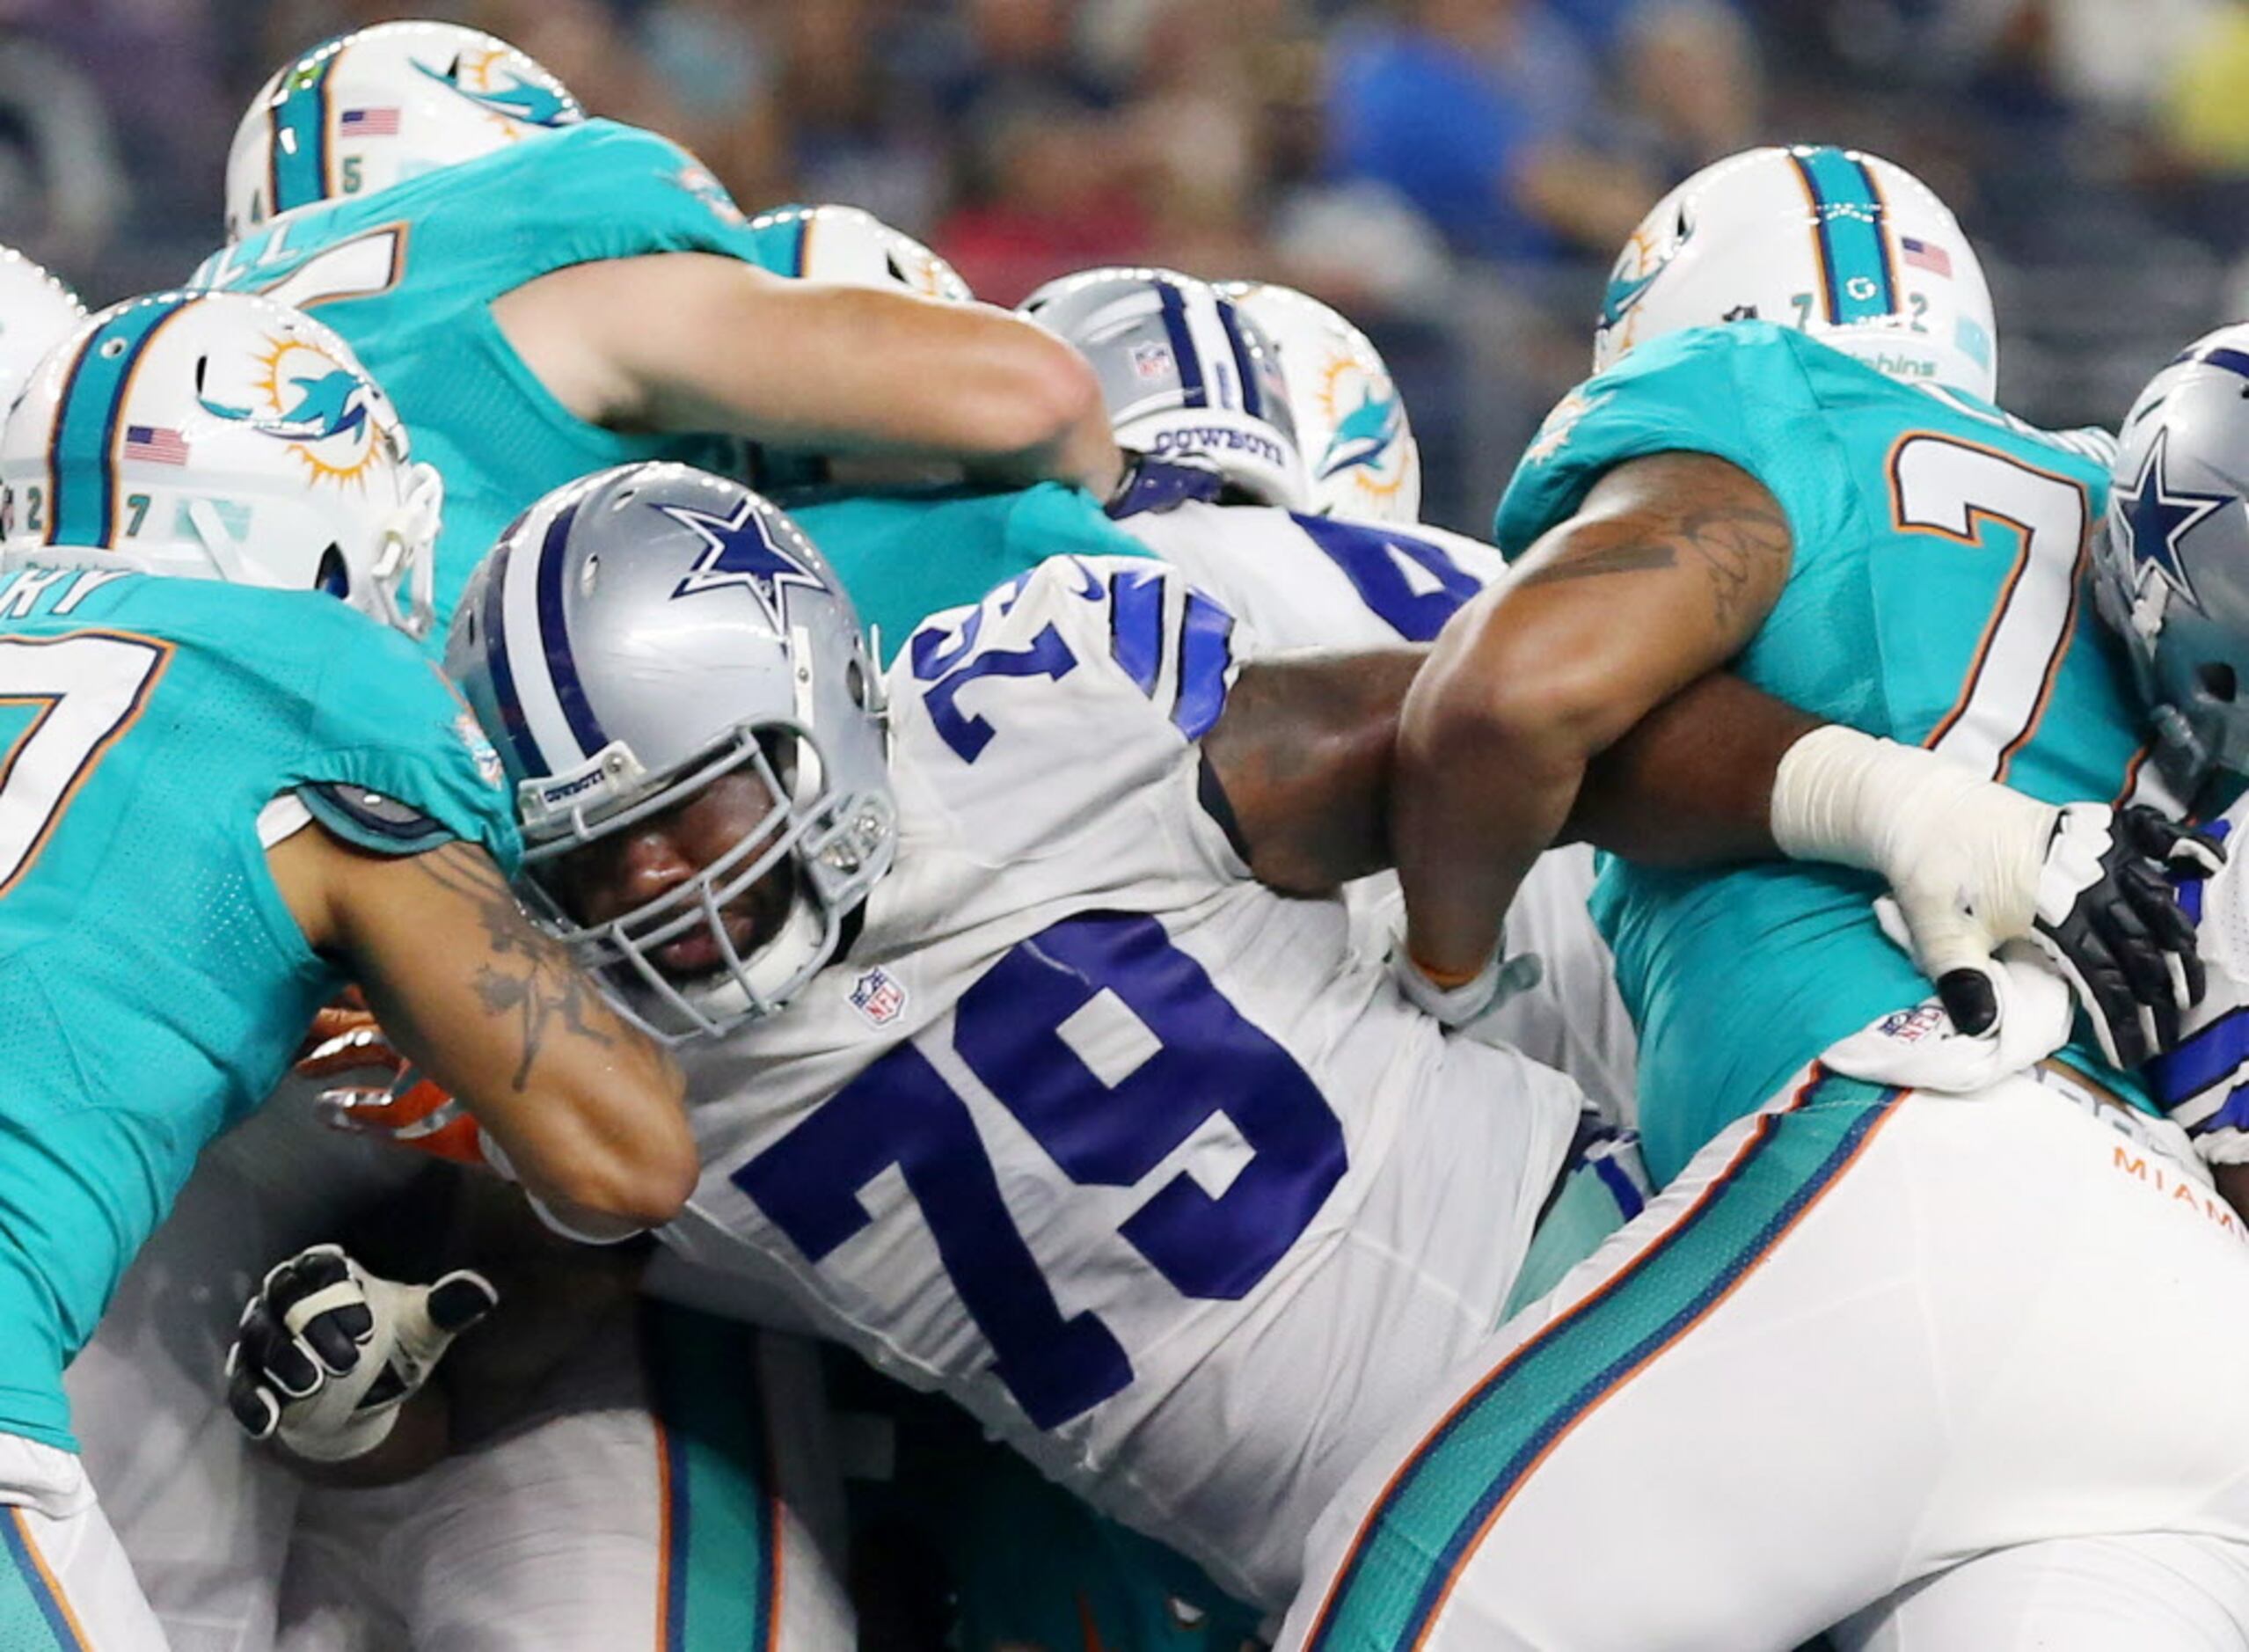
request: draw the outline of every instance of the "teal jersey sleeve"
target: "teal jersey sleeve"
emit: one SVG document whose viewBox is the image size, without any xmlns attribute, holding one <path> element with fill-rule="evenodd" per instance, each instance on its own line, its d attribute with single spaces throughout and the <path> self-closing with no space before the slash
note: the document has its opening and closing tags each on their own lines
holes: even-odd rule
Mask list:
<svg viewBox="0 0 2249 1652">
<path fill-rule="evenodd" d="M 506 866 L 520 852 L 494 755 L 449 691 L 410 644 L 328 597 L 129 574 L 28 567 L 0 575 L 0 745 L 15 754 L 0 779 L 0 1429 L 69 1446 L 61 1371 L 90 1334 L 121 1271 L 162 1218 L 202 1146 L 270 1093 L 317 1008 L 338 986 L 338 969 L 308 947 L 268 870 L 260 817 L 275 799 L 323 784 L 413 814 L 425 847 L 456 837 L 481 844 Z"/>
<path fill-rule="evenodd" d="M 1895 379 L 1814 339 L 1748 321 L 1648 342 L 1564 400 L 1525 456 L 1499 511 L 1502 548 L 1515 555 L 1576 509 L 1601 474 L 1630 458 L 1662 451 L 1710 453 L 1741 467 L 1771 492 L 1787 519 L 1793 545 L 1787 584 L 1731 668 L 1749 682 L 1822 719 L 1944 752 L 1970 768 L 2050 801 L 2108 800 L 2136 773 L 2145 733 L 2117 644 L 2082 598 L 2081 550 L 2106 501 L 2107 476 L 2085 442 L 2039 431 L 1976 398 Z M 1606 860 L 1592 904 L 1640 1034 L 1640 1122 L 1651 1173 L 1666 1181 L 1724 1124 L 1760 1105 L 1830 1043 L 1932 990 L 1873 920 L 1878 880 L 1837 867 L 1778 863 L 1704 874 L 1650 868 Z"/>
<path fill-rule="evenodd" d="M 1819 409 L 1793 333 L 1764 323 L 1745 322 L 1672 333 L 1633 350 L 1621 363 L 1569 392 L 1549 414 L 1519 463 L 1494 517 L 1495 543 L 1510 557 L 1521 554 L 1545 531 L 1571 516 L 1603 474 L 1630 459 L 1666 452 L 1705 453 L 1725 460 L 1756 476 L 1791 514 L 1817 516 L 1822 502 L 1815 492 L 1819 468 L 1825 438 L 1807 422 Z"/>
<path fill-rule="evenodd" d="M 1061 555 L 1150 558 L 1148 549 L 1110 520 L 1088 493 L 1061 483 L 1045 483 L 1025 490 L 861 496 L 800 508 L 791 513 L 835 568 L 853 599 L 863 624 L 875 628 L 887 667 L 914 628 L 935 612 L 976 603 L 989 591 L 1051 557 Z"/>
<path fill-rule="evenodd" d="M 745 444 L 729 438 L 621 432 L 589 425 L 562 405 L 522 362 L 491 313 L 495 300 L 539 277 L 573 265 L 673 252 L 730 257 L 780 274 L 793 274 L 800 251 L 792 225 L 754 226 L 690 153 L 660 135 L 596 120 L 362 196 L 298 210 L 204 262 L 194 285 L 263 293 L 313 311 L 342 335 L 398 407 L 417 457 L 435 464 L 447 485 L 434 582 L 438 617 L 425 646 L 437 658 L 460 590 L 507 523 L 542 494 L 593 470 L 665 457 L 735 474 L 747 464 Z"/>
</svg>

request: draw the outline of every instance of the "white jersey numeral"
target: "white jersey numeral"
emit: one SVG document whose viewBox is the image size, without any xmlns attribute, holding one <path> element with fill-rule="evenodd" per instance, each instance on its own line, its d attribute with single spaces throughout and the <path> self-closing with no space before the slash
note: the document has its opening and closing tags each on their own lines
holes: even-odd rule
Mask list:
<svg viewBox="0 0 2249 1652">
<path fill-rule="evenodd" d="M 405 225 L 392 224 L 359 235 L 313 255 L 283 279 L 259 290 L 262 296 L 305 311 L 329 301 L 370 296 L 387 290 L 397 283 L 403 273 L 406 240 Z"/>
<path fill-rule="evenodd" d="M 33 707 L 30 720 L 0 757 L 0 894 L 4 894 L 36 858 L 74 793 L 113 744 L 134 722 L 172 649 L 154 640 L 111 632 L 77 632 L 52 639 L 0 638 L 0 705 Z"/>
<path fill-rule="evenodd" d="M 1999 452 L 1947 437 L 1917 433 L 1903 439 L 1893 451 L 1890 470 L 1893 521 L 1898 530 L 1933 534 L 1971 547 L 1982 547 L 1985 524 L 1998 523 L 2017 537 L 2014 563 L 1986 625 L 1959 698 L 1924 743 L 1996 779 L 2004 779 L 2010 762 L 2037 729 L 2074 626 L 2091 517 L 2089 496 L 2082 484 Z"/>
</svg>

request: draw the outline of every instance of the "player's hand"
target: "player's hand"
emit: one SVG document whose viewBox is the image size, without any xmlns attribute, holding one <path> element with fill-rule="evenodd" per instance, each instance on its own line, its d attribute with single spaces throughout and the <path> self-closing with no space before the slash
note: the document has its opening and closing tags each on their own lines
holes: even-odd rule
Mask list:
<svg viewBox="0 0 2249 1652">
<path fill-rule="evenodd" d="M 2202 999 L 2207 984 L 2194 927 L 2180 906 L 2173 876 L 2206 877 L 2224 865 L 2224 850 L 2216 837 L 2178 824 L 2144 804 L 2114 812 L 2085 804 L 2063 808 L 2041 867 L 2034 939 L 2070 985 L 2089 1020 L 2107 1062 L 2121 1068 L 2133 1068 L 2178 1043 L 2184 1013 Z"/>
<path fill-rule="evenodd" d="M 255 1439 L 277 1438 L 292 1451 L 312 1461 L 336 1462 L 365 1455 L 389 1436 L 401 1407 L 420 1391 L 453 1338 L 493 1312 L 498 1293 L 479 1274 L 460 1269 L 427 1286 L 402 1284 L 369 1274 L 338 1246 L 322 1244 L 303 1252 L 272 1268 L 245 1308 L 226 1363 L 226 1400 L 238 1423 Z"/>
<path fill-rule="evenodd" d="M 321 1093 L 315 1104 L 324 1122 L 342 1131 L 375 1137 L 395 1144 L 453 1162 L 482 1168 L 498 1168 L 487 1152 L 483 1131 L 452 1095 L 420 1075 L 392 1047 L 370 1013 L 341 1002 L 320 1012 L 294 1069 L 299 1076 L 317 1079 L 364 1072 L 380 1082 L 341 1085 Z"/>
</svg>

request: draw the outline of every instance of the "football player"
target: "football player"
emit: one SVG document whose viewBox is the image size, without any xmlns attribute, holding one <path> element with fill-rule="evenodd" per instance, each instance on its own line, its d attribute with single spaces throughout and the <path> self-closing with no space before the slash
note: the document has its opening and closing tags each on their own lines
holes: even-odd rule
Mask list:
<svg viewBox="0 0 2249 1652">
<path fill-rule="evenodd" d="M 0 438 L 6 564 L 0 574 L 0 658 L 12 728 L 0 839 L 0 1021 L 9 1028 L 0 1193 L 8 1217 L 0 1253 L 0 1536 L 6 1552 L 0 1628 L 15 1643 L 159 1649 L 165 1644 L 78 1464 L 61 1378 L 133 1253 L 157 1225 L 201 1146 L 267 1094 L 318 1005 L 352 978 L 478 1116 L 527 1189 L 579 1225 L 661 1223 L 686 1195 L 693 1160 L 675 1070 L 518 911 L 505 879 L 520 850 L 495 755 L 459 703 L 395 631 L 435 524 L 435 493 L 383 396 L 328 330 L 274 303 L 179 293 L 130 302 L 88 320 L 40 365 Z M 360 1393 L 332 1390 L 361 1444 L 391 1429 L 398 1411 L 363 1393 L 383 1371 L 413 1367 L 490 1305 L 483 1283 L 462 1275 L 400 1297 L 395 1334 L 357 1321 L 304 1352 L 306 1371 L 367 1355 Z M 258 399 L 276 363 L 324 397 L 322 418 L 271 416 Z"/>
<path fill-rule="evenodd" d="M 1381 866 L 1391 732 L 1419 651 L 1260 656 L 1223 610 L 1160 563 L 1062 556 L 920 629 L 879 678 L 843 592 L 793 523 L 735 484 L 661 464 L 601 473 L 542 501 L 485 565 L 457 619 L 449 659 L 507 753 L 535 857 L 527 890 L 636 1018 L 682 1045 L 706 1171 L 690 1210 L 664 1231 L 668 1254 L 790 1302 L 816 1327 L 913 1385 L 943 1387 L 999 1436 L 1105 1511 L 1175 1544 L 1240 1597 L 1271 1610 L 1294 1591 L 1307 1525 L 1385 1424 L 1583 1244 L 1595 1203 L 1614 1229 L 1642 1192 L 1567 1080 L 1508 1049 L 1459 1038 L 1352 941 L 1336 884 Z M 1675 853 L 1770 854 L 1764 788 L 1688 764 L 1661 822 Z M 1988 844 L 1987 810 L 2041 851 L 2056 819 L 1984 784 L 1944 830 Z M 1721 695 L 1728 725 L 1745 729 L 1766 703 L 1720 676 L 1682 704 Z M 525 592 L 562 593 L 542 642 Z M 239 1369 L 250 1389 L 269 1386 L 252 1349 Z"/>
<path fill-rule="evenodd" d="M 721 436 L 786 448 L 955 460 L 980 479 L 1015 485 L 1053 477 L 1107 493 L 1119 462 L 1084 365 L 1046 334 L 988 306 L 931 303 L 893 287 L 795 280 L 819 222 L 788 214 L 751 223 L 691 156 L 657 135 L 584 116 L 566 89 L 538 64 L 493 37 L 449 24 L 383 24 L 320 45 L 279 69 L 244 116 L 228 160 L 228 247 L 201 266 L 194 284 L 266 293 L 321 311 L 391 389 L 423 453 L 446 475 L 450 508 L 438 548 L 435 593 L 441 619 L 503 524 L 544 492 L 594 467 L 658 455 L 717 456 Z M 900 574 L 901 634 L 926 612 L 988 588 L 950 584 L 940 557 Z"/>
<path fill-rule="evenodd" d="M 2249 1444 L 2202 1409 L 2107 1403 L 2147 1361 L 2221 1382 L 2249 1373 L 2241 1229 L 2175 1129 L 2150 1119 L 2131 1064 L 2177 1032 L 2169 1013 L 2099 1015 L 2051 1062 L 2037 1039 L 1938 1091 L 1852 1081 L 1836 1068 L 1935 1083 L 1907 1053 L 1944 1039 L 1919 1012 L 1916 961 L 1883 938 L 1863 874 L 1807 865 L 1683 873 L 1620 859 L 1604 869 L 1595 905 L 1641 1032 L 1640 1123 L 1662 1198 L 1492 1344 L 1376 1458 L 1323 1524 L 1289 1648 L 1790 1646 L 1851 1612 L 1878 1644 L 2208 1647 L 2249 1636 Z M 1507 490 L 1496 532 L 1516 569 L 1449 625 L 1403 711 L 1393 821 L 1413 957 L 1435 982 L 1482 969 L 1511 888 L 1570 809 L 1590 758 L 1695 676 L 1721 663 L 1816 712 L 1891 741 L 1844 754 L 1833 727 L 1792 749 L 1773 788 L 1775 839 L 1793 854 L 1822 856 L 1897 784 L 1887 765 L 1907 745 L 2048 799 L 2190 796 L 2217 757 L 2197 701 L 2136 696 L 2126 641 L 2085 601 L 2088 545 L 2111 497 L 2107 436 L 2038 432 L 1995 406 L 1992 314 L 1980 267 L 1952 216 L 1918 180 L 1874 157 L 1808 146 L 1736 155 L 1688 179 L 1637 230 L 1610 281 L 1591 381 L 1558 406 Z M 2212 504 L 2168 475 L 2157 435 L 2117 497 L 2132 540 L 2126 629 L 2147 630 L 2181 574 L 2177 542 Z M 1883 1597 L 1989 1551 L 1908 1626 L 1888 1619 Z M 1586 1555 L 1632 1554 L 1635 1587 L 1620 1591 Z"/>
</svg>

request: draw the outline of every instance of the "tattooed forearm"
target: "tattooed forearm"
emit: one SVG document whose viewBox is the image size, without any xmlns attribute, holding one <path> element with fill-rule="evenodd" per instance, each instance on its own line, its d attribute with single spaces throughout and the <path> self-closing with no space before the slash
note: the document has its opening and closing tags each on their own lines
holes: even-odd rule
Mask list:
<svg viewBox="0 0 2249 1652">
<path fill-rule="evenodd" d="M 1570 543 L 1544 559 L 1534 560 L 1515 581 L 1519 588 L 1598 576 L 1685 567 L 1702 571 L 1716 624 L 1730 631 L 1742 625 L 1756 593 L 1784 576 L 1793 546 L 1788 523 L 1754 481 L 1730 465 L 1700 456 L 1674 455 L 1629 462 L 1595 491 L 1611 509 L 1572 524 Z"/>
<path fill-rule="evenodd" d="M 472 903 L 490 946 L 491 959 L 478 967 L 474 983 L 478 1002 L 488 1015 L 515 1021 L 519 1057 L 511 1083 L 516 1091 L 523 1091 L 544 1044 L 556 1032 L 583 1037 L 606 1048 L 612 1042 L 617 1026 L 561 944 L 533 925 L 490 857 L 457 844 L 415 858 L 416 869 L 450 894 Z"/>
</svg>

